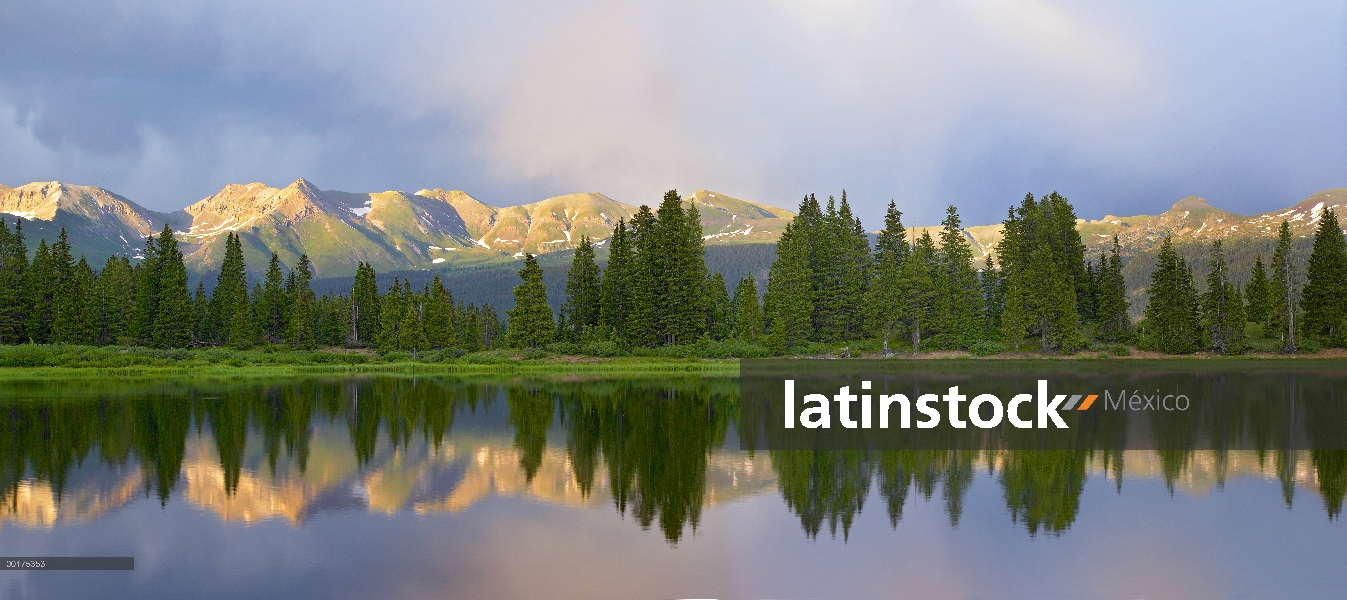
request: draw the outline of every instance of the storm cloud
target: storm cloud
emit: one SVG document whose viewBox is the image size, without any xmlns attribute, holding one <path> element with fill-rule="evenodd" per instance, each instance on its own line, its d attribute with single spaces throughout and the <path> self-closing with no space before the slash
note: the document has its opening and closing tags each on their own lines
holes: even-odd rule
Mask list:
<svg viewBox="0 0 1347 600">
<path fill-rule="evenodd" d="M 1342 2 L 1090 2 L 1069 0 L 819 1 L 544 2 L 531 0 L 421 2 L 128 0 L 101 2 L 15 0 L 0 6 L 0 183 L 58 180 L 106 187 L 154 209 L 175 209 L 215 192 L 226 183 L 259 181 L 279 186 L 303 176 L 325 189 L 362 190 L 460 188 L 489 203 L 505 206 L 578 191 L 600 191 L 626 203 L 655 203 L 666 189 L 708 189 L 792 209 L 804 193 L 837 194 L 845 187 L 869 228 L 880 226 L 883 207 L 894 198 L 913 223 L 936 223 L 946 204 L 957 204 L 969 224 L 997 221 L 1026 192 L 1059 191 L 1076 201 L 1081 217 L 1160 212 L 1185 195 L 1199 195 L 1236 212 L 1255 213 L 1285 205 L 1323 188 L 1347 186 L 1347 10 Z"/>
</svg>

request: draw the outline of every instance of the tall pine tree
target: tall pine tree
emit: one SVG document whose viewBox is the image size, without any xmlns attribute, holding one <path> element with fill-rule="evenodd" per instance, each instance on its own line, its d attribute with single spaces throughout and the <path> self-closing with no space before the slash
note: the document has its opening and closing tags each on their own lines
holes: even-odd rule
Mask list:
<svg viewBox="0 0 1347 600">
<path fill-rule="evenodd" d="M 1303 331 L 1308 335 L 1317 336 L 1334 345 L 1342 345 L 1344 341 L 1344 322 L 1347 318 L 1347 243 L 1334 210 L 1330 209 L 1322 215 L 1307 268 L 1307 280 L 1301 300 L 1301 309 L 1303 316 Z"/>
<path fill-rule="evenodd" d="M 600 320 L 602 291 L 601 287 L 600 272 L 594 258 L 594 247 L 588 235 L 582 235 L 575 252 L 571 266 L 567 273 L 566 291 L 566 300 L 561 309 L 561 314 L 567 330 L 559 332 L 559 336 L 568 341 L 581 342 L 587 333 L 597 330 Z"/>
<path fill-rule="evenodd" d="M 631 285 L 632 272 L 634 268 L 631 239 L 624 220 L 620 219 L 610 239 L 609 261 L 602 275 L 600 303 L 600 324 L 617 339 L 625 339 L 625 326 L 627 322 L 630 299 L 634 291 Z"/>
<path fill-rule="evenodd" d="M 1174 250 L 1171 237 L 1167 236 L 1160 247 L 1156 267 L 1152 274 L 1149 289 L 1149 299 L 1145 313 L 1147 342 L 1156 350 L 1173 354 L 1187 354 L 1197 350 L 1201 339 L 1198 316 L 1198 300 L 1190 269 Z"/>
<path fill-rule="evenodd" d="M 801 226 L 801 220 L 798 215 L 785 228 L 777 243 L 777 257 L 770 268 L 767 287 L 763 302 L 764 323 L 766 328 L 766 345 L 775 352 L 781 352 L 807 343 L 813 332 L 813 306 L 812 271 L 810 266 L 808 230 Z"/>
<path fill-rule="evenodd" d="M 1264 324 L 1268 322 L 1272 307 L 1272 286 L 1260 253 L 1255 259 L 1248 284 L 1245 289 L 1245 296 L 1247 303 L 1247 317 L 1250 322 Z"/>
<path fill-rule="evenodd" d="M 1208 265 L 1207 290 L 1202 299 L 1202 325 L 1209 347 L 1215 352 L 1222 354 L 1239 353 L 1244 348 L 1244 329 L 1246 321 L 1243 301 L 1238 290 L 1230 277 L 1221 240 L 1215 240 L 1212 245 L 1210 259 Z"/>
<path fill-rule="evenodd" d="M 752 276 L 746 275 L 737 284 L 732 302 L 732 317 L 734 338 L 749 343 L 758 343 L 762 335 L 762 311 L 755 282 Z"/>
<path fill-rule="evenodd" d="M 192 341 L 192 305 L 184 259 L 174 233 L 166 222 L 156 244 L 158 255 L 156 262 L 157 272 L 148 276 L 157 275 L 157 301 L 154 309 L 152 339 L 155 346 L 163 348 L 186 348 Z"/>
<path fill-rule="evenodd" d="M 550 342 L 553 338 L 555 325 L 552 309 L 548 306 L 546 298 L 546 287 L 542 280 L 542 270 L 533 255 L 526 253 L 524 267 L 518 272 L 522 282 L 514 288 L 515 308 L 508 311 L 509 323 L 507 335 L 509 345 L 516 348 L 535 348 Z"/>
<path fill-rule="evenodd" d="M 1292 238 L 1289 222 L 1283 221 L 1280 227 L 1278 240 L 1273 257 L 1271 291 L 1272 302 L 1269 320 L 1269 330 L 1281 339 L 1283 353 L 1296 353 L 1298 346 L 1297 340 L 1299 313 L 1299 292 L 1297 284 L 1297 272 L 1293 256 Z"/>
</svg>

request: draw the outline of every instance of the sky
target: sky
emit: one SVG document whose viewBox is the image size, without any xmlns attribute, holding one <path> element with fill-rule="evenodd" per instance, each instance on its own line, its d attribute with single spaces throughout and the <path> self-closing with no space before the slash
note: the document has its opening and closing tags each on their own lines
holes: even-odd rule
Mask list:
<svg viewBox="0 0 1347 600">
<path fill-rule="evenodd" d="M 1233 212 L 1252 214 L 1290 205 L 1321 189 L 1347 186 L 1347 4 L 1340 0 L 1184 2 L 1092 0 L 677 0 L 552 1 L 10 0 L 0 5 L 0 184 L 56 180 L 107 188 L 156 211 L 177 209 L 233 183 L 262 182 L 279 188 L 302 176 L 322 189 L 357 191 L 461 189 L 492 205 L 509 205 L 591 190 L 630 204 L 656 204 L 664 191 L 704 189 L 793 210 L 805 194 L 838 195 L 844 190 L 868 228 L 880 228 L 884 207 L 893 199 L 909 224 L 935 224 L 953 203 L 968 225 L 996 222 L 1027 193 L 1061 192 L 1085 218 L 1160 212 L 1184 196 L 1197 195 Z"/>
</svg>

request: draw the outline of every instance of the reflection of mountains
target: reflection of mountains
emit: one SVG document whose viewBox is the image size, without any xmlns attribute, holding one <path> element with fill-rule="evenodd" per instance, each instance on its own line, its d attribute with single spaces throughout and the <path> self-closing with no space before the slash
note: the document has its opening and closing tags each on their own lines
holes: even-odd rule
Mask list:
<svg viewBox="0 0 1347 600">
<path fill-rule="evenodd" d="M 323 511 L 360 510 L 389 514 L 410 510 L 420 514 L 462 511 L 491 496 L 519 497 L 572 507 L 602 507 L 613 503 L 606 468 L 598 471 L 588 495 L 581 490 L 573 466 L 564 448 L 548 447 L 531 481 L 520 467 L 522 452 L 505 439 L 448 437 L 439 445 L 416 443 L 403 447 L 382 446 L 363 470 L 359 469 L 344 430 L 318 429 L 313 434 L 307 468 L 302 471 L 292 464 L 278 464 L 274 474 L 265 462 L 241 470 L 236 490 L 227 493 L 224 472 L 212 441 L 204 435 L 189 442 L 183 468 L 186 500 L 230 520 L 249 523 L 269 518 L 282 518 L 297 524 Z M 740 453 L 715 453 L 709 458 L 704 505 L 710 506 L 775 489 L 775 476 L 765 454 L 752 458 Z"/>
</svg>

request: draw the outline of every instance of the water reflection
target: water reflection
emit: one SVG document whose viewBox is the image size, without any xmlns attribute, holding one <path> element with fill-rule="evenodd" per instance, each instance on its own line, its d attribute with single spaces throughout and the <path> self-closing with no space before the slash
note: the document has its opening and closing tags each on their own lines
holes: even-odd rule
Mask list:
<svg viewBox="0 0 1347 600">
<path fill-rule="evenodd" d="M 675 543 L 697 530 L 704 507 L 750 495 L 778 493 L 807 536 L 847 536 L 862 510 L 883 510 L 894 528 L 912 499 L 940 503 L 952 527 L 958 527 L 977 472 L 990 472 L 1002 490 L 1007 516 L 1030 534 L 1062 535 L 1078 520 L 1084 483 L 1091 477 L 1109 478 L 1121 491 L 1128 478 L 1162 478 L 1172 492 L 1202 495 L 1239 476 L 1280 480 L 1286 505 L 1296 502 L 1297 488 L 1314 492 L 1330 520 L 1338 517 L 1347 489 L 1347 453 L 1340 450 L 1034 450 L 779 450 L 753 453 L 737 450 L 739 386 L 735 380 L 710 378 L 477 380 L 452 378 L 367 377 L 229 381 L 225 380 L 4 384 L 0 390 L 0 482 L 3 486 L 2 522 L 45 528 L 96 518 L 142 497 L 161 503 L 185 501 L 236 523 L 280 518 L 298 526 L 326 511 L 427 514 L 462 511 L 491 496 L 515 496 L 567 506 L 611 509 Z"/>
</svg>

